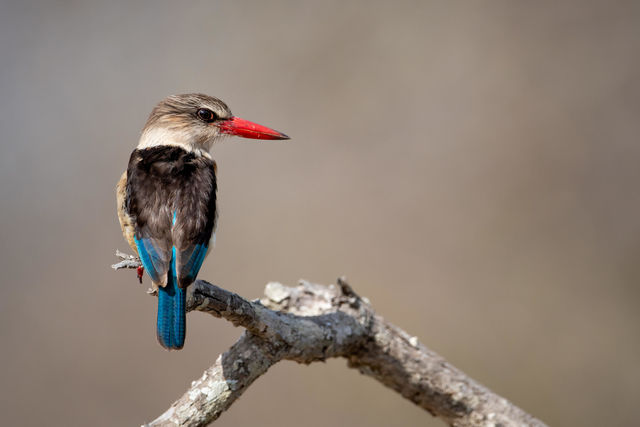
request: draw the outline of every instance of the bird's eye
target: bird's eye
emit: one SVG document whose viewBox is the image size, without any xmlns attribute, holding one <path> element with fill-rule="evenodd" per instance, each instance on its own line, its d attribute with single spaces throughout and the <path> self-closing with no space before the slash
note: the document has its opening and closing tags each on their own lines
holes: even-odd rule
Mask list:
<svg viewBox="0 0 640 427">
<path fill-rule="evenodd" d="M 208 123 L 212 122 L 217 119 L 217 117 L 215 113 L 208 109 L 198 109 L 197 114 L 198 118 Z"/>
</svg>

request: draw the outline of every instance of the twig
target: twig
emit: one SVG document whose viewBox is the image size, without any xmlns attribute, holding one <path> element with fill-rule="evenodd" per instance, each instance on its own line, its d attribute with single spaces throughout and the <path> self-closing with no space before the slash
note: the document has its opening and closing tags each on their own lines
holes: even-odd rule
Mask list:
<svg viewBox="0 0 640 427">
<path fill-rule="evenodd" d="M 200 279 L 188 288 L 187 309 L 203 311 L 227 320 L 246 329 L 241 338 L 208 369 L 199 380 L 193 382 L 189 390 L 159 417 L 146 425 L 151 426 L 185 425 L 192 426 L 203 426 L 215 420 L 261 375 L 280 360 L 291 360 L 301 363 L 309 363 L 333 357 L 345 357 L 350 366 L 390 387 L 419 406 L 453 426 L 545 426 L 541 422 L 470 378 L 408 334 L 377 315 L 367 300 L 357 295 L 342 277 L 336 285 L 324 286 L 303 281 L 296 287 L 286 287 L 278 283 L 268 283 L 264 299 L 252 302 Z"/>
<path fill-rule="evenodd" d="M 128 269 L 133 269 L 137 268 L 141 266 L 141 262 L 137 257 L 123 253 L 118 250 L 116 250 L 115 256 L 123 260 L 111 266 L 114 270 L 123 269 L 127 268 Z"/>
</svg>

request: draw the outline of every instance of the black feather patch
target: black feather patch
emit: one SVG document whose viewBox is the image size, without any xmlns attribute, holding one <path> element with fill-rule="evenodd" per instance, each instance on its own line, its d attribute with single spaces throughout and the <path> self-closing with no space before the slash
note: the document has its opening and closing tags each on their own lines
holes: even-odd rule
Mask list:
<svg viewBox="0 0 640 427">
<path fill-rule="evenodd" d="M 148 239 L 159 257 L 158 276 L 162 275 L 161 283 L 165 284 L 173 245 L 176 246 L 178 283 L 183 289 L 194 280 L 200 265 L 193 271 L 181 272 L 181 260 L 193 252 L 197 244 L 207 247 L 215 227 L 216 217 L 216 190 L 215 163 L 210 158 L 195 155 L 179 147 L 171 146 L 157 146 L 133 151 L 128 165 L 125 208 L 133 220 L 137 239 Z"/>
</svg>

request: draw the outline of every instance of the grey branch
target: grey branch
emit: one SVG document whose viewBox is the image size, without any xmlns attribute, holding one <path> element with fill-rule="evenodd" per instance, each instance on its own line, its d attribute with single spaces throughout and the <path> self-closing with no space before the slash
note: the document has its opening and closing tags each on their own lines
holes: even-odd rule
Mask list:
<svg viewBox="0 0 640 427">
<path fill-rule="evenodd" d="M 333 357 L 347 358 L 348 366 L 374 378 L 452 426 L 542 426 L 546 425 L 467 376 L 413 337 L 376 314 L 366 298 L 360 298 L 342 277 L 336 285 L 325 286 L 302 281 L 295 288 L 276 283 L 268 283 L 263 300 L 251 302 L 233 293 L 201 280 L 188 287 L 187 309 L 202 311 L 227 320 L 246 329 L 241 338 L 193 383 L 189 390 L 148 426 L 171 426 L 175 425 L 204 426 L 217 419 L 254 381 L 274 364 L 282 360 L 291 360 L 305 364 Z M 125 254 L 118 254 L 126 264 L 115 268 L 137 268 L 140 261 L 132 262 Z"/>
<path fill-rule="evenodd" d="M 118 250 L 117 249 L 115 255 L 122 260 L 121 261 L 111 266 L 114 270 L 123 269 L 128 268 L 133 269 L 137 268 L 141 266 L 140 260 L 136 257 L 132 255 L 126 254 Z"/>
</svg>

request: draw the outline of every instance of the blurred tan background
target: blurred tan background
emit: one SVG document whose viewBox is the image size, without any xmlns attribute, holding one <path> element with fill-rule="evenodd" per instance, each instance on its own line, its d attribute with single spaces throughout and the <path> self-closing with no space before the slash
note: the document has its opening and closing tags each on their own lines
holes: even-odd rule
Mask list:
<svg viewBox="0 0 640 427">
<path fill-rule="evenodd" d="M 115 249 L 127 250 L 116 219 L 114 188 L 153 104 L 168 94 L 198 91 L 222 97 L 237 115 L 283 131 L 294 138 L 287 142 L 227 141 L 212 149 L 218 162 L 221 211 L 216 246 L 199 276 L 253 299 L 259 297 L 268 280 L 294 284 L 300 278 L 328 284 L 344 273 L 358 292 L 370 298 L 377 310 L 478 380 L 550 424 L 558 426 L 626 426 L 640 423 L 637 406 L 640 393 L 640 190 L 640 2 L 350 2 L 238 1 L 150 2 L 6 1 L 0 2 L 0 198 L 2 202 L 0 326 L 0 411 L 3 425 L 137 425 L 156 417 L 238 337 L 242 330 L 200 313 L 189 314 L 187 343 L 183 352 L 164 352 L 155 340 L 155 302 L 136 281 L 134 271 L 112 272 Z M 442 425 L 438 420 L 337 360 L 306 366 L 282 362 L 264 376 L 218 422 L 217 426 Z"/>
</svg>

